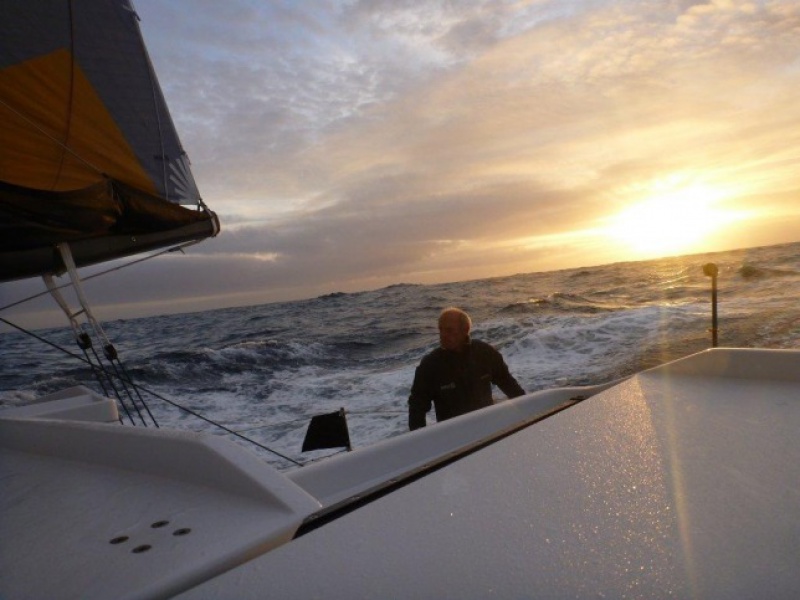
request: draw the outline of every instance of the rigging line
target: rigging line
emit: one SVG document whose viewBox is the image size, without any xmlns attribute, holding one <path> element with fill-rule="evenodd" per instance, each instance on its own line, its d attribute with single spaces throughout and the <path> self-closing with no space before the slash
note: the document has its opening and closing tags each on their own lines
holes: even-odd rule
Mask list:
<svg viewBox="0 0 800 600">
<path fill-rule="evenodd" d="M 136 425 L 132 415 L 128 407 L 122 398 L 108 373 L 103 367 L 100 359 L 93 347 L 88 334 L 83 333 L 80 339 L 78 340 L 79 346 L 83 351 L 85 356 L 81 356 L 70 351 L 62 347 L 31 331 L 27 330 L 0 316 L 0 321 L 13 328 L 42 342 L 71 357 L 75 358 L 88 364 L 92 370 L 104 393 L 108 397 L 114 397 L 119 401 L 132 426 Z M 113 390 L 113 394 L 109 394 L 100 374 L 105 375 L 107 381 Z M 87 351 L 90 347 L 97 361 L 96 365 L 91 359 Z M 120 414 L 119 418 L 120 424 L 124 423 Z"/>
<path fill-rule="evenodd" d="M 84 282 L 134 265 L 155 258 L 164 254 L 178 252 L 190 246 L 200 243 L 201 240 L 194 240 L 158 252 L 129 262 L 82 278 Z M 46 295 L 51 292 L 44 291 L 7 305 L 0 307 L 0 312 L 33 300 Z M 72 286 L 71 281 L 57 286 L 54 289 L 62 289 Z"/>
<path fill-rule="evenodd" d="M 233 430 L 200 414 L 158 394 L 141 385 L 129 382 L 134 386 L 171 405 L 214 426 L 218 427 L 224 431 L 280 457 L 281 458 L 298 466 L 303 466 L 301 463 L 270 448 L 258 442 L 240 434 Z"/>
<path fill-rule="evenodd" d="M 109 395 L 106 389 L 101 376 L 102 371 L 96 370 L 94 364 L 86 349 L 91 349 L 98 366 L 102 363 L 93 347 L 92 340 L 89 334 L 84 331 L 83 326 L 78 320 L 78 316 L 87 312 L 85 307 L 76 312 L 73 312 L 60 290 L 56 288 L 53 275 L 47 273 L 41 276 L 53 299 L 67 317 L 74 336 L 74 340 L 83 351 L 85 356 L 88 360 L 97 379 L 107 396 Z M 113 380 L 108 376 L 108 382 L 114 391 L 114 396 L 121 404 L 133 425 L 135 425 L 122 397 L 121 397 Z"/>
<path fill-rule="evenodd" d="M 173 401 L 168 399 L 153 391 L 145 387 L 130 381 L 129 383 L 134 386 L 169 404 L 174 407 L 200 419 L 262 449 L 298 466 L 303 466 L 303 463 L 295 460 L 258 442 L 240 434 L 233 430 Z M 66 349 L 0 316 L 0 321 L 58 350 L 66 354 L 83 362 L 89 362 L 85 358 Z M 108 372 L 99 364 L 99 368 L 108 375 Z"/>
<path fill-rule="evenodd" d="M 15 114 L 44 136 L 49 139 L 85 165 L 99 174 L 103 174 L 103 171 L 93 164 L 78 154 L 73 149 L 66 145 L 51 134 L 28 117 L 0 98 L 0 104 L 4 106 L 10 111 Z"/>
<path fill-rule="evenodd" d="M 148 427 L 147 423 L 131 391 L 132 387 L 141 404 L 154 424 L 157 429 L 159 426 L 149 407 L 134 383 L 132 379 L 127 373 L 122 362 L 119 358 L 116 350 L 113 345 L 108 344 L 105 349 L 106 358 L 112 367 L 117 378 L 122 384 L 122 386 L 138 415 L 141 421 L 143 426 Z"/>
<path fill-rule="evenodd" d="M 147 423 L 143 416 L 139 407 L 132 395 L 129 388 L 112 358 L 106 354 L 106 358 L 114 372 L 113 373 L 122 384 L 122 388 L 125 392 L 141 422 L 143 427 L 147 427 Z M 117 393 L 120 397 L 120 401 L 122 402 L 122 398 L 118 391 Z M 113 381 L 110 375 L 108 379 Z M 131 385 L 136 385 L 131 382 L 130 381 Z M 116 387 L 114 387 L 116 393 Z"/>
<path fill-rule="evenodd" d="M 83 283 L 78 272 L 69 243 L 58 243 L 56 247 L 67 270 L 75 294 L 82 310 L 78 313 L 72 314 L 59 292 L 52 292 L 53 296 L 57 299 L 72 322 L 78 314 L 82 314 L 96 337 L 102 345 L 105 355 L 123 389 L 126 393 L 142 423 L 146 428 L 147 424 L 135 400 L 114 361 L 118 358 L 117 351 L 106 335 L 99 321 L 95 318 L 83 288 Z M 51 288 L 52 276 L 48 274 L 43 277 Z"/>
<path fill-rule="evenodd" d="M 89 360 L 93 371 L 97 370 L 104 375 L 114 393 L 113 395 L 119 402 L 127 416 L 132 426 L 137 426 L 134 418 L 122 396 L 116 386 L 113 379 L 107 370 L 103 367 L 102 362 L 92 344 L 88 334 L 83 334 L 85 335 L 94 356 L 97 362 L 97 367 Z M 105 387 L 101 382 L 101 386 L 105 391 Z M 122 419 L 119 420 L 122 424 Z M 134 409 L 136 406 L 134 402 Z M 100 381 L 99 377 L 96 378 Z"/>
<path fill-rule="evenodd" d="M 304 416 L 299 418 L 291 420 L 283 421 L 275 423 L 269 423 L 257 426 L 236 430 L 241 433 L 263 429 L 271 427 L 277 427 L 281 426 L 288 425 L 295 423 L 308 421 L 311 418 L 308 416 Z"/>
<path fill-rule="evenodd" d="M 62 152 L 58 160 L 58 169 L 53 180 L 51 191 L 54 191 L 61 177 L 64 167 L 65 159 L 67 154 L 63 149 L 67 147 L 70 136 L 73 118 L 73 111 L 75 96 L 75 29 L 73 7 L 73 1 L 68 1 L 68 12 L 70 37 L 69 46 L 70 58 L 69 81 L 69 87 L 65 126 L 63 132 L 64 141 L 62 145 Z"/>
<path fill-rule="evenodd" d="M 104 396 L 111 397 L 103 380 L 103 376 L 102 369 L 98 370 L 95 364 L 91 362 L 86 346 L 80 345 L 86 359 L 90 363 L 92 371 L 94 374 L 96 379 L 100 385 Z M 129 419 L 133 420 L 127 408 L 120 398 L 120 402 Z M 118 419 L 121 425 L 123 423 L 122 415 L 118 413 Z M 96 357 L 96 352 L 92 350 L 95 355 Z M 99 364 L 99 357 L 98 362 Z"/>
<path fill-rule="evenodd" d="M 0 321 L 7 325 L 44 343 L 72 357 L 82 361 L 89 362 L 83 357 L 68 350 L 40 336 L 35 333 L 24 328 L 0 316 Z"/>
<path fill-rule="evenodd" d="M 390 415 L 395 414 L 407 414 L 407 410 L 403 410 L 395 409 L 391 410 L 377 409 L 375 410 L 352 410 L 348 411 L 347 415 L 365 415 L 386 414 Z"/>
<path fill-rule="evenodd" d="M 147 403 L 142 396 L 137 385 L 133 385 L 133 388 L 139 400 L 144 407 L 148 415 L 156 428 L 161 428 L 157 421 L 155 417 L 152 413 Z M 128 381 L 132 381 L 132 379 L 125 368 L 122 362 L 118 358 L 117 361 L 120 369 L 125 377 Z"/>
</svg>

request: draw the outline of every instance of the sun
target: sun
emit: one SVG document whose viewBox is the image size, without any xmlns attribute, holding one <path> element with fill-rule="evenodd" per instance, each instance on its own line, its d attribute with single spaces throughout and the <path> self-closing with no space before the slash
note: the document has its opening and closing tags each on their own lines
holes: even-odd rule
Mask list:
<svg viewBox="0 0 800 600">
<path fill-rule="evenodd" d="M 640 256 L 652 257 L 686 253 L 692 251 L 712 233 L 731 221 L 732 215 L 714 206 L 727 195 L 723 191 L 704 185 L 693 185 L 661 192 L 630 206 L 608 219 L 604 232 L 615 240 L 623 243 Z"/>
</svg>

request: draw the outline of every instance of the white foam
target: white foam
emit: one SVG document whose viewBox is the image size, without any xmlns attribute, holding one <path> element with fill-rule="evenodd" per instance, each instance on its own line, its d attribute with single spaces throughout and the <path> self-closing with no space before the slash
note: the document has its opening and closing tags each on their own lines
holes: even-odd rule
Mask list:
<svg viewBox="0 0 800 600">
<path fill-rule="evenodd" d="M 574 384 L 576 380 L 591 379 L 605 376 L 634 359 L 647 347 L 655 346 L 666 340 L 673 329 L 697 323 L 698 331 L 708 324 L 699 322 L 700 315 L 695 304 L 661 306 L 654 305 L 616 312 L 591 315 L 547 315 L 528 317 L 520 321 L 506 320 L 493 322 L 489 328 L 506 328 L 507 338 L 499 346 L 511 370 L 524 388 L 529 390 Z"/>
</svg>

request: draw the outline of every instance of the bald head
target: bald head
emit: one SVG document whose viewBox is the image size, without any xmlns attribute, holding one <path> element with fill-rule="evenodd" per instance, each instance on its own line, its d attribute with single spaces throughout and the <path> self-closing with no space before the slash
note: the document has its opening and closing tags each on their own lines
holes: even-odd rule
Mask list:
<svg viewBox="0 0 800 600">
<path fill-rule="evenodd" d="M 444 310 L 440 315 L 438 323 L 441 347 L 447 350 L 459 351 L 468 343 L 472 323 L 468 313 L 458 308 L 452 307 Z"/>
</svg>

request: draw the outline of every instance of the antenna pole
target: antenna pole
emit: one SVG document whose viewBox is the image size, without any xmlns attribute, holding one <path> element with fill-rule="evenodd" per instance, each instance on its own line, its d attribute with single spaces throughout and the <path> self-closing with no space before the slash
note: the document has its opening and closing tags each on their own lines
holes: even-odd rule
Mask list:
<svg viewBox="0 0 800 600">
<path fill-rule="evenodd" d="M 711 329 L 712 337 L 712 347 L 718 347 L 718 322 L 717 299 L 717 284 L 718 268 L 716 264 L 712 263 L 708 263 L 703 266 L 703 273 L 707 276 L 711 277 L 712 281 L 712 325 Z"/>
</svg>

